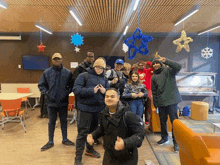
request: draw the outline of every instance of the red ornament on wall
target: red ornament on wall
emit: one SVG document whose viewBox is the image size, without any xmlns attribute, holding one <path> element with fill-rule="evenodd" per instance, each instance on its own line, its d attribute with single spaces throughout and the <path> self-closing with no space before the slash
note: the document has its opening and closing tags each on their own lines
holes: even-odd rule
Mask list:
<svg viewBox="0 0 220 165">
<path fill-rule="evenodd" d="M 46 46 L 43 45 L 41 41 L 41 44 L 37 46 L 39 50 L 39 52 L 44 52 L 44 50 Z"/>
</svg>

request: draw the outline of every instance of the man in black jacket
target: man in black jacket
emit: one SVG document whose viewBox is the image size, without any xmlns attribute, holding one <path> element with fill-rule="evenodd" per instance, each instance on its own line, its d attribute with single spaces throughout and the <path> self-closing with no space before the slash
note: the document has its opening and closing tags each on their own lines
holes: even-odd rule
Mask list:
<svg viewBox="0 0 220 165">
<path fill-rule="evenodd" d="M 163 57 L 159 57 L 159 58 L 153 61 L 152 63 L 154 70 L 154 74 L 151 79 L 151 85 L 153 97 L 153 103 L 155 107 L 159 109 L 159 113 L 161 129 L 161 135 L 162 139 L 156 143 L 159 145 L 163 145 L 169 142 L 168 138 L 167 127 L 167 119 L 169 114 L 169 116 L 172 124 L 174 119 L 178 119 L 177 112 L 177 104 L 182 101 L 176 82 L 176 78 L 175 77 L 177 73 L 181 70 L 181 65 L 173 61 L 167 59 Z M 177 143 L 176 143 L 174 135 L 172 130 L 172 135 L 174 146 L 174 152 L 178 152 L 179 150 Z M 162 65 L 165 64 L 166 66 Z"/>
<path fill-rule="evenodd" d="M 94 52 L 90 50 L 88 52 L 87 50 L 87 55 L 85 60 L 80 64 L 79 63 L 79 67 L 78 65 L 73 73 L 73 84 L 80 73 L 87 72 L 86 68 L 87 69 L 90 67 L 92 67 L 94 60 Z"/>
<path fill-rule="evenodd" d="M 56 53 L 52 56 L 52 60 L 53 66 L 45 70 L 39 82 L 38 87 L 42 94 L 45 94 L 47 98 L 47 106 L 49 121 L 48 125 L 49 129 L 49 142 L 41 148 L 41 151 L 44 151 L 54 146 L 54 140 L 53 142 L 55 126 L 57 117 L 57 113 L 59 113 L 60 122 L 61 124 L 62 136 L 63 138 L 62 143 L 65 145 L 73 145 L 75 144 L 68 139 L 67 138 L 67 121 L 68 103 L 69 93 L 71 92 L 72 86 L 72 73 L 62 65 L 62 57 L 60 53 Z"/>
<path fill-rule="evenodd" d="M 144 139 L 144 126 L 143 122 L 140 117 L 131 112 L 130 107 L 127 103 L 122 103 L 124 102 L 119 101 L 119 95 L 117 89 L 111 88 L 106 91 L 105 100 L 106 108 L 102 112 L 101 120 L 100 125 L 96 130 L 87 136 L 87 141 L 91 146 L 94 142 L 94 139 L 98 138 L 103 136 L 105 153 L 104 152 L 103 165 L 137 165 L 138 161 L 138 152 L 137 148 L 141 146 Z"/>
</svg>

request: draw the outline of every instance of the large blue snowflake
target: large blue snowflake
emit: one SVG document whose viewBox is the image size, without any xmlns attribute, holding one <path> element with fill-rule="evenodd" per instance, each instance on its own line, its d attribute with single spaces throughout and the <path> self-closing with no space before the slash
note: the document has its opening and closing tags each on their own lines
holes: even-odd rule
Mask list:
<svg viewBox="0 0 220 165">
<path fill-rule="evenodd" d="M 78 47 L 79 46 L 83 44 L 83 38 L 85 37 L 83 37 L 77 33 L 72 36 L 71 37 L 71 43 Z"/>
<path fill-rule="evenodd" d="M 131 60 L 135 57 L 137 53 L 141 53 L 142 55 L 146 55 L 150 52 L 149 51 L 147 47 L 147 42 L 149 42 L 153 40 L 153 37 L 149 36 L 147 36 L 143 34 L 142 33 L 140 28 L 137 28 L 134 32 L 132 36 L 132 37 L 125 39 L 124 42 L 128 47 L 129 49 L 128 53 L 129 57 L 127 57 Z M 141 44 L 138 48 L 135 44 L 136 39 L 137 40 L 141 40 Z M 134 51 L 131 56 L 131 52 L 134 48 Z"/>
</svg>

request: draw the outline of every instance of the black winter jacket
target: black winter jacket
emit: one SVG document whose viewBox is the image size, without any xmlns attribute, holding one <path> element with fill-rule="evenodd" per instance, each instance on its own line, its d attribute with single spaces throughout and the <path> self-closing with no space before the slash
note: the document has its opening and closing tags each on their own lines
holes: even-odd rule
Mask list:
<svg viewBox="0 0 220 165">
<path fill-rule="evenodd" d="M 68 106 L 68 98 L 72 88 L 72 73 L 66 68 L 62 66 L 61 68 L 58 68 L 54 66 L 52 66 L 44 71 L 40 80 L 38 84 L 38 87 L 42 94 L 46 94 L 47 105 L 50 107 L 64 106 Z"/>
<path fill-rule="evenodd" d="M 89 112 L 100 112 L 104 109 L 105 105 L 104 100 L 105 94 L 102 94 L 99 89 L 97 93 L 94 93 L 94 87 L 100 84 L 105 88 L 109 88 L 109 84 L 107 78 L 104 77 L 104 73 L 103 73 L 99 75 L 95 72 L 94 68 L 88 68 L 87 70 L 89 74 L 88 75 L 87 83 L 86 81 L 85 74 L 87 73 L 81 73 L 77 78 L 74 84 L 73 90 L 72 90 L 77 98 L 77 109 L 82 111 Z"/>
<path fill-rule="evenodd" d="M 102 136 L 103 136 L 104 143 L 105 155 L 103 160 L 103 164 L 106 165 L 114 165 L 118 164 L 123 165 L 136 165 L 138 161 L 138 155 L 137 148 L 141 146 L 144 139 L 144 135 L 145 135 L 143 122 L 140 117 L 139 117 L 130 111 L 130 107 L 127 103 L 119 101 L 118 107 L 116 112 L 110 117 L 108 108 L 106 107 L 101 113 L 100 121 L 100 125 L 97 130 L 95 130 L 92 134 L 94 139 L 96 139 Z M 114 149 L 115 143 L 117 139 L 117 136 L 121 137 L 124 141 L 125 145 L 125 149 L 121 151 L 117 151 Z M 125 116 L 125 112 L 127 112 L 126 114 Z"/>
<path fill-rule="evenodd" d="M 181 67 L 181 65 L 173 61 L 166 59 L 165 63 L 163 63 L 169 66 L 170 67 L 167 67 L 161 66 L 161 68 L 157 70 L 154 70 L 154 74 L 151 79 L 151 86 L 153 97 L 153 102 L 155 107 L 166 106 L 174 104 L 177 104 L 182 101 L 176 82 L 176 77 L 175 79 L 176 74 L 180 71 Z"/>
</svg>

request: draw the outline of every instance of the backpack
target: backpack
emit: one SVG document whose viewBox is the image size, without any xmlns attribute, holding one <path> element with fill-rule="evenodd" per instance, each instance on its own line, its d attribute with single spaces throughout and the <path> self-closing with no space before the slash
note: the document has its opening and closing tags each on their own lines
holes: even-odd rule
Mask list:
<svg viewBox="0 0 220 165">
<path fill-rule="evenodd" d="M 182 112 L 182 116 L 190 116 L 190 111 L 189 106 L 184 106 Z"/>
</svg>

